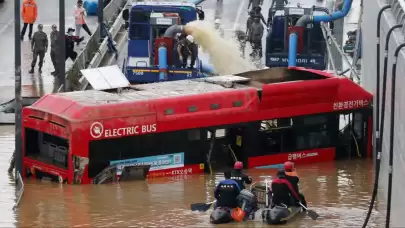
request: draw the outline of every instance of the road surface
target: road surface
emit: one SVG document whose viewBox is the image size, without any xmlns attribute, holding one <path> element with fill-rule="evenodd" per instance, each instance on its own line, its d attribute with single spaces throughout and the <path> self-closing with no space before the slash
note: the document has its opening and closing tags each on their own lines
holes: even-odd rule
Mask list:
<svg viewBox="0 0 405 228">
<path fill-rule="evenodd" d="M 8 0 L 0 5 L 0 61 L 0 104 L 14 98 L 14 1 Z M 22 53 L 22 72 L 23 96 L 41 96 L 52 91 L 54 78 L 50 73 L 54 70 L 50 58 L 49 50 L 45 57 L 45 61 L 42 75 L 39 75 L 37 66 L 33 75 L 29 74 L 32 57 L 32 53 L 30 47 L 30 43 L 27 38 L 28 34 L 28 28 L 25 36 L 25 40 L 21 43 Z M 56 24 L 59 28 L 59 6 L 57 0 L 37 0 L 38 12 L 38 16 L 33 32 L 35 32 L 38 24 L 40 23 L 44 25 L 44 30 L 48 35 L 48 39 L 51 31 L 51 25 Z M 73 11 L 76 0 L 65 0 L 66 30 L 70 27 L 74 28 L 74 22 Z M 91 31 L 97 27 L 97 17 L 88 17 L 87 22 Z M 80 34 L 85 36 L 85 41 L 77 49 L 77 51 L 82 50 L 89 36 L 82 30 Z M 73 63 L 69 59 L 65 65 L 69 66 Z"/>
</svg>

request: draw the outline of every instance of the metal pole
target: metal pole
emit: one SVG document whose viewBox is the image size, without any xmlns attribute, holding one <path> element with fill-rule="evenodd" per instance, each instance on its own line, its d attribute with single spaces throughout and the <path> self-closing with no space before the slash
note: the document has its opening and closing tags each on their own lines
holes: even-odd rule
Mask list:
<svg viewBox="0 0 405 228">
<path fill-rule="evenodd" d="M 65 0 L 59 0 L 59 41 L 60 45 L 59 62 L 59 79 L 60 83 L 62 86 L 62 91 L 66 92 L 65 64 L 65 55 L 66 50 L 65 41 Z"/>
<path fill-rule="evenodd" d="M 18 0 L 14 4 L 14 10 L 15 24 L 14 22 L 15 38 L 15 100 L 16 104 L 15 113 L 15 130 L 16 134 L 15 139 L 15 179 L 17 185 L 18 178 L 18 174 L 22 172 L 22 159 L 23 161 L 22 154 L 22 112 L 21 89 L 21 50 L 20 29 L 21 31 L 20 1 Z"/>
<path fill-rule="evenodd" d="M 98 20 L 100 31 L 100 43 L 103 42 L 104 35 L 103 32 L 104 34 L 102 27 L 103 29 L 103 18 L 104 14 L 103 16 L 104 4 L 104 0 L 98 0 Z"/>
</svg>

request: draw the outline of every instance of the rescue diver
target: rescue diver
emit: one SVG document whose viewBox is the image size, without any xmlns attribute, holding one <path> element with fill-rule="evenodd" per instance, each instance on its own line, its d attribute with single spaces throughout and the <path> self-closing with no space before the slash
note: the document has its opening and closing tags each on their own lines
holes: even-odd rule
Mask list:
<svg viewBox="0 0 405 228">
<path fill-rule="evenodd" d="M 257 56 L 261 58 L 262 56 L 262 39 L 264 32 L 264 28 L 260 21 L 260 18 L 255 16 L 252 24 L 250 27 L 249 33 L 248 34 L 249 40 L 252 46 L 252 53 L 249 55 L 253 57 Z"/>
<path fill-rule="evenodd" d="M 253 19 L 255 17 L 259 17 L 261 21 L 262 21 L 265 26 L 267 26 L 267 24 L 262 13 L 261 12 L 262 8 L 260 6 L 256 6 L 258 7 L 253 8 L 251 12 L 249 14 L 252 18 Z"/>
<path fill-rule="evenodd" d="M 197 45 L 194 42 L 194 37 L 190 35 L 189 35 L 184 39 L 180 40 L 177 47 L 177 51 L 179 55 L 179 59 L 181 63 L 182 61 L 182 67 L 185 68 L 187 67 L 187 62 L 189 55 L 191 58 L 191 60 L 189 68 L 194 68 L 195 62 L 197 57 L 198 49 Z"/>
<path fill-rule="evenodd" d="M 218 185 L 216 187 L 214 191 L 214 195 L 216 200 L 217 200 L 215 206 L 214 204 L 214 208 L 219 207 L 223 207 L 234 208 L 238 207 L 238 203 L 237 198 L 241 190 L 239 187 L 238 183 L 234 180 L 231 179 L 231 172 L 227 171 L 225 173 L 224 171 L 225 180 L 220 181 Z"/>
<path fill-rule="evenodd" d="M 234 163 L 234 167 L 231 173 L 231 179 L 235 180 L 238 184 L 241 190 L 245 189 L 245 184 L 250 184 L 252 183 L 252 179 L 248 176 L 243 173 L 242 172 L 243 167 L 243 163 L 239 161 L 237 161 Z"/>
<path fill-rule="evenodd" d="M 284 168 L 286 176 L 286 178 L 290 183 L 295 191 L 299 196 L 300 200 L 305 207 L 307 206 L 306 201 L 304 196 L 299 190 L 299 178 L 295 170 L 293 162 L 288 161 L 284 163 Z"/>
<path fill-rule="evenodd" d="M 246 22 L 246 35 L 249 35 L 249 33 L 255 17 L 259 17 L 262 20 L 263 24 L 267 26 L 267 25 L 263 16 L 261 13 L 261 7 L 257 7 L 250 11 L 249 13 L 249 17 Z"/>
<path fill-rule="evenodd" d="M 286 178 L 286 175 L 285 170 L 281 169 L 283 170 L 278 170 L 276 177 L 277 178 L 272 181 L 271 187 L 272 195 L 272 208 L 276 205 L 278 205 L 295 206 L 300 199 L 298 194 L 290 183 Z"/>
<path fill-rule="evenodd" d="M 219 33 L 222 39 L 223 37 L 224 39 L 224 30 L 220 25 L 220 19 L 216 19 L 215 22 L 215 28 Z"/>
</svg>

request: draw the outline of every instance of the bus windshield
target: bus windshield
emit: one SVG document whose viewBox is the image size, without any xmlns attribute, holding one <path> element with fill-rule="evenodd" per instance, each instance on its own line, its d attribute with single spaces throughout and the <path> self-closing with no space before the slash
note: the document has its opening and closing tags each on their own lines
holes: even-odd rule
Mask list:
<svg viewBox="0 0 405 228">
<path fill-rule="evenodd" d="M 62 138 L 57 136 L 52 135 L 29 128 L 25 128 L 25 156 L 41 162 L 61 168 L 66 169 L 68 168 L 68 158 L 69 144 L 68 140 Z"/>
</svg>

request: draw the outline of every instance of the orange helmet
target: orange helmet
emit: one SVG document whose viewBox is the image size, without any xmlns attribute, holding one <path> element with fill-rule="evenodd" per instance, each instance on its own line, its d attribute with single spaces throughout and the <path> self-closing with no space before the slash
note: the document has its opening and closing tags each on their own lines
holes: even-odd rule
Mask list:
<svg viewBox="0 0 405 228">
<path fill-rule="evenodd" d="M 288 171 L 292 171 L 294 168 L 294 163 L 289 161 L 288 161 L 284 163 L 284 170 L 288 172 Z"/>
</svg>

